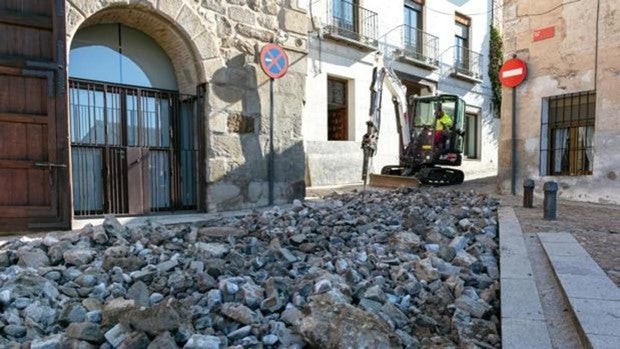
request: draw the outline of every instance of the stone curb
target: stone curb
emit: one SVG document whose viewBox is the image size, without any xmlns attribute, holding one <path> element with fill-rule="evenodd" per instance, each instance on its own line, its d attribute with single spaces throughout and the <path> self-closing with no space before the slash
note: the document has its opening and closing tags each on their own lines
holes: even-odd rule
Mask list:
<svg viewBox="0 0 620 349">
<path fill-rule="evenodd" d="M 537 235 L 553 268 L 554 273 L 570 306 L 579 329 L 589 348 L 601 349 L 605 348 L 620 348 L 620 289 L 612 282 L 581 245 L 580 245 L 570 233 L 541 233 Z"/>
<path fill-rule="evenodd" d="M 552 348 L 550 337 L 535 282 L 532 269 L 526 248 L 521 227 L 512 207 L 500 207 L 498 215 L 499 221 L 500 247 L 500 268 L 501 304 L 502 349 L 520 349 L 524 348 L 535 349 Z"/>
</svg>

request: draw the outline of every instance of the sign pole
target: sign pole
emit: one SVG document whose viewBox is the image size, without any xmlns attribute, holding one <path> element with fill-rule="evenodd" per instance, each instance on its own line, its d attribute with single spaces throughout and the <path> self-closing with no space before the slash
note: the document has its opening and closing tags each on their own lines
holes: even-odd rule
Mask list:
<svg viewBox="0 0 620 349">
<path fill-rule="evenodd" d="M 274 138 L 274 80 L 283 77 L 287 72 L 289 64 L 288 57 L 283 48 L 276 44 L 272 43 L 266 45 L 261 49 L 260 56 L 260 61 L 261 67 L 265 73 L 270 78 L 269 91 L 270 96 L 269 135 L 269 147 L 267 175 L 268 177 L 268 205 L 272 206 L 274 203 L 275 163 Z"/>
<path fill-rule="evenodd" d="M 512 167 L 511 176 L 511 194 L 516 196 L 516 171 L 517 173 L 516 160 L 517 157 L 516 152 L 516 146 L 517 144 L 516 137 L 516 86 L 512 88 L 512 148 L 512 158 L 511 163 Z"/>
<path fill-rule="evenodd" d="M 274 187 L 275 175 L 274 171 L 275 167 L 274 150 L 274 141 L 273 143 L 274 131 L 273 133 L 274 126 L 274 78 L 270 78 L 270 100 L 269 141 L 268 173 L 268 202 L 269 206 L 273 205 L 274 201 Z"/>
<path fill-rule="evenodd" d="M 512 88 L 512 122 L 511 126 L 512 130 L 511 143 L 511 194 L 516 196 L 517 158 L 517 134 L 516 130 L 517 126 L 516 121 L 516 87 L 523 82 L 527 75 L 527 66 L 525 62 L 516 58 L 516 54 L 513 54 L 513 58 L 505 62 L 500 69 L 499 74 L 499 79 L 503 86 L 510 87 Z"/>
</svg>

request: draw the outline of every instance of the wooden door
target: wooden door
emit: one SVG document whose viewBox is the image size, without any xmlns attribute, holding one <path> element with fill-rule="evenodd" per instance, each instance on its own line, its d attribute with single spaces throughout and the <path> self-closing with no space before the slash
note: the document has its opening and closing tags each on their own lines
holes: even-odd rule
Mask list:
<svg viewBox="0 0 620 349">
<path fill-rule="evenodd" d="M 71 211 L 70 207 L 71 199 L 69 181 L 69 147 L 66 102 L 66 53 L 64 0 L 1 0 L 0 5 L 0 234 L 15 231 L 70 228 Z"/>
</svg>

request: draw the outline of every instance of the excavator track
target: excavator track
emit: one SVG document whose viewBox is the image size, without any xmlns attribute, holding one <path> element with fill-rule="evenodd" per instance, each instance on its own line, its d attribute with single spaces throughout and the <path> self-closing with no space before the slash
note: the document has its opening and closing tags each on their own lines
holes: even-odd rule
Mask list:
<svg viewBox="0 0 620 349">
<path fill-rule="evenodd" d="M 453 185 L 462 183 L 464 179 L 464 173 L 459 170 L 449 168 L 433 167 L 427 167 L 420 170 L 417 175 L 418 178 L 422 184 L 437 185 Z"/>
</svg>

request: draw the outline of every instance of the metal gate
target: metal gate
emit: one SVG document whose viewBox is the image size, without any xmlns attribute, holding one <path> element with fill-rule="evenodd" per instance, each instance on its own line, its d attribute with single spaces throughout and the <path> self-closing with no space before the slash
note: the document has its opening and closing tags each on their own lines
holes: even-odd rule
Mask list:
<svg viewBox="0 0 620 349">
<path fill-rule="evenodd" d="M 105 213 L 120 214 L 143 214 L 156 211 L 193 210 L 197 208 L 198 192 L 198 167 L 199 151 L 197 134 L 200 108 L 199 98 L 171 91 L 71 79 L 69 88 L 71 149 L 73 184 L 73 207 L 76 216 L 100 215 Z"/>
</svg>

